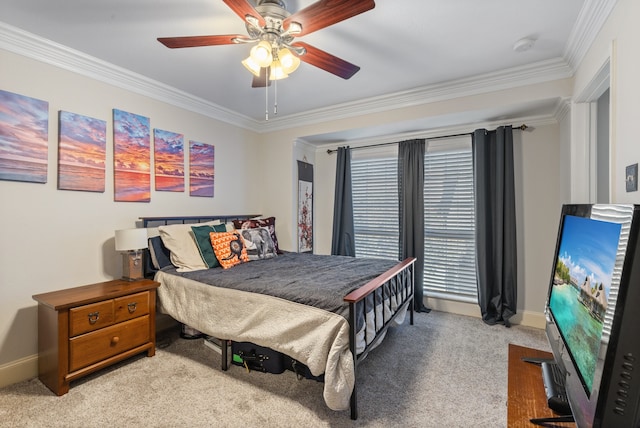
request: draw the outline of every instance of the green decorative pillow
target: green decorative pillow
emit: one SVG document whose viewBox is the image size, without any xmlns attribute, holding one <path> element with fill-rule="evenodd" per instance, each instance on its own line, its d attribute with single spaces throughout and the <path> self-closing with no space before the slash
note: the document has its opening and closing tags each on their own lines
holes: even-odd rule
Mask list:
<svg viewBox="0 0 640 428">
<path fill-rule="evenodd" d="M 191 226 L 191 228 L 194 234 L 197 246 L 203 261 L 206 263 L 209 268 L 219 267 L 220 265 L 213 250 L 210 238 L 210 232 L 225 232 L 227 227 L 223 224 L 218 225 Z"/>
</svg>

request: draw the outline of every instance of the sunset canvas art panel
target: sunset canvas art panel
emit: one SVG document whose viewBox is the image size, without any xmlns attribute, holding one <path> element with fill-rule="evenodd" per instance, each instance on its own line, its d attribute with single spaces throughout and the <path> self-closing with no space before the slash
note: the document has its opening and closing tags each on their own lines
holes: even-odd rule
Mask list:
<svg viewBox="0 0 640 428">
<path fill-rule="evenodd" d="M 60 110 L 59 115 L 58 179 L 58 190 L 69 190 L 99 192 L 105 192 L 106 133 L 106 121 Z"/>
<path fill-rule="evenodd" d="M 214 197 L 214 146 L 193 141 L 189 141 L 189 157 L 190 161 L 189 182 L 190 196 Z"/>
<path fill-rule="evenodd" d="M 0 180 L 47 183 L 48 159 L 48 102 L 9 92 L 0 90 Z"/>
<path fill-rule="evenodd" d="M 114 165 L 114 200 L 126 202 L 150 202 L 150 123 L 149 118 L 119 110 L 113 109 Z"/>
<path fill-rule="evenodd" d="M 182 134 L 166 131 L 158 129 L 154 129 L 154 158 L 155 180 L 155 190 L 160 191 L 184 192 L 185 188 L 184 181 L 184 138 Z"/>
</svg>

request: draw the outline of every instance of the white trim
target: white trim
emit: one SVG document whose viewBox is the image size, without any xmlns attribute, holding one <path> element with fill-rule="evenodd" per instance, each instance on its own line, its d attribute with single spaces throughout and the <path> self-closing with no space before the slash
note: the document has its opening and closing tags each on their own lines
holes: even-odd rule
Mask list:
<svg viewBox="0 0 640 428">
<path fill-rule="evenodd" d="M 598 33 L 616 4 L 618 0 L 586 0 L 573 27 L 565 48 L 564 57 L 573 70 L 577 69 L 588 50 L 596 38 Z"/>
<path fill-rule="evenodd" d="M 597 100 L 610 86 L 611 66 L 611 61 L 608 57 L 605 62 L 601 66 L 596 73 L 593 78 L 583 90 L 574 99 L 575 102 L 589 102 Z"/>
<path fill-rule="evenodd" d="M 7 24 L 0 21 L 0 48 L 36 60 L 136 93 L 228 123 L 251 130 L 256 130 L 259 125 L 257 121 L 229 110 L 205 100 L 128 70 L 46 39 Z"/>
<path fill-rule="evenodd" d="M 268 121 L 258 121 L 159 82 L 12 26 L 0 21 L 0 48 L 146 96 L 205 116 L 260 133 L 270 132 L 329 121 L 431 103 L 439 101 L 480 94 L 566 78 L 573 76 L 573 71 L 564 59 L 558 58 L 472 77 L 417 88 L 409 90 L 308 111 L 282 117 L 272 118 Z"/>
<path fill-rule="evenodd" d="M 28 356 L 8 363 L 0 366 L 0 388 L 16 383 L 34 378 L 38 376 L 38 354 Z"/>
<path fill-rule="evenodd" d="M 425 305 L 435 311 L 450 313 L 460 315 L 473 317 L 481 319 L 480 307 L 476 304 L 467 303 L 443 299 L 425 298 Z M 524 310 L 511 317 L 510 322 L 514 324 L 541 329 L 545 329 L 545 318 L 544 313 Z"/>
<path fill-rule="evenodd" d="M 359 100 L 354 102 L 338 104 L 325 108 L 298 113 L 275 119 L 263 124 L 261 131 L 268 132 L 352 117 L 421 105 L 468 96 L 476 95 L 568 78 L 573 75 L 573 71 L 563 59 L 559 58 L 472 77 L 425 86 L 391 94 Z"/>
</svg>

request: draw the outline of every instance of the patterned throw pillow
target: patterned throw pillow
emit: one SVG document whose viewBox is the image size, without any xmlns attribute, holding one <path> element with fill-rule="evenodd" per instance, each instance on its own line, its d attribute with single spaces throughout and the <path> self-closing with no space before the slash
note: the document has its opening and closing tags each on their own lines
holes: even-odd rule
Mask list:
<svg viewBox="0 0 640 428">
<path fill-rule="evenodd" d="M 267 228 L 256 228 L 252 229 L 245 229 L 237 230 L 243 238 L 249 260 L 257 260 L 271 258 L 276 256 L 275 246 Z"/>
<path fill-rule="evenodd" d="M 235 232 L 211 232 L 210 235 L 211 244 L 215 254 L 221 266 L 225 269 L 227 269 L 244 262 L 248 262 L 249 260 L 242 236 L 238 232 L 234 231 Z"/>
<path fill-rule="evenodd" d="M 260 227 L 264 227 L 268 230 L 274 245 L 277 254 L 283 254 L 279 248 L 278 242 L 275 231 L 275 217 L 267 217 L 269 218 L 264 218 L 245 220 L 234 220 L 233 222 L 235 229 L 252 229 Z"/>
</svg>

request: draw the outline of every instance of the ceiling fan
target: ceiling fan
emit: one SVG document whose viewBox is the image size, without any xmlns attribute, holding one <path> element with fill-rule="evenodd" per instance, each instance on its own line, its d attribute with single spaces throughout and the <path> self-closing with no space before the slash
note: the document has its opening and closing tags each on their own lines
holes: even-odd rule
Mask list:
<svg viewBox="0 0 640 428">
<path fill-rule="evenodd" d="M 234 12 L 244 20 L 248 35 L 237 34 L 177 37 L 165 37 L 156 39 L 169 48 L 182 48 L 245 43 L 257 43 L 251 50 L 251 55 L 241 63 L 254 75 L 252 87 L 262 87 L 270 85 L 271 80 L 276 80 L 286 77 L 295 70 L 301 61 L 317 67 L 344 79 L 350 79 L 361 68 L 355 65 L 301 41 L 294 41 L 295 38 L 309 34 L 367 11 L 375 7 L 374 0 L 320 0 L 299 11 L 292 14 L 287 10 L 283 0 L 258 0 L 255 8 L 249 0 L 223 0 Z"/>
</svg>

